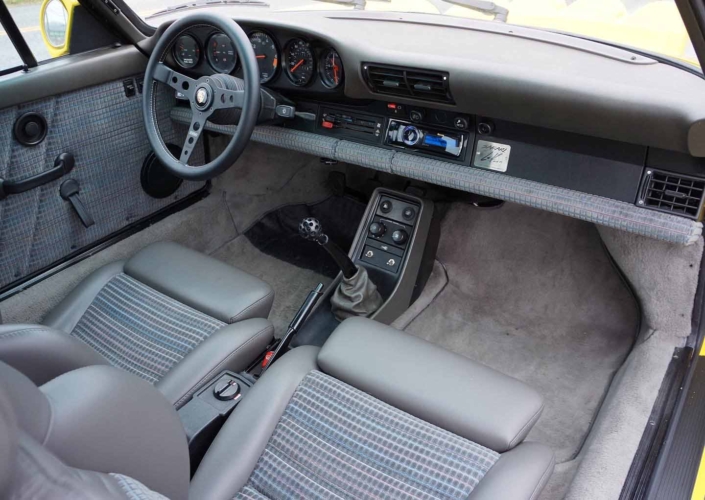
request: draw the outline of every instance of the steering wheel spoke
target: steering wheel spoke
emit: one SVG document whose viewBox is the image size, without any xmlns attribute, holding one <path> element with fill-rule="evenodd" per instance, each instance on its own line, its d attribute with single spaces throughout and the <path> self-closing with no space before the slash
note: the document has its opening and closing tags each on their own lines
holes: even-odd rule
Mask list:
<svg viewBox="0 0 705 500">
<path fill-rule="evenodd" d="M 191 101 L 193 100 L 195 90 L 197 85 L 197 81 L 178 72 L 171 69 L 163 63 L 158 63 L 154 71 L 153 79 L 154 79 L 171 87 L 186 96 Z"/>
<path fill-rule="evenodd" d="M 233 90 L 217 89 L 215 92 L 215 96 L 213 104 L 213 109 L 219 109 L 236 108 L 240 109 L 243 107 L 244 99 L 244 90 Z"/>
<path fill-rule="evenodd" d="M 185 139 L 179 160 L 184 165 L 188 165 L 188 162 L 199 139 L 203 131 L 208 116 L 200 113 L 194 112 L 192 118 L 188 133 Z"/>
<path fill-rule="evenodd" d="M 213 178 L 232 166 L 245 149 L 256 125 L 260 111 L 260 69 L 248 34 L 230 17 L 205 10 L 188 13 L 170 25 L 161 35 L 154 46 L 145 70 L 142 103 L 142 111 L 147 137 L 154 153 L 164 167 L 173 174 L 183 179 L 201 181 Z M 242 78 L 221 74 L 205 74 L 196 80 L 172 69 L 165 64 L 176 40 L 184 31 L 196 26 L 207 26 L 227 36 L 235 47 L 242 67 Z M 192 119 L 181 151 L 178 155 L 170 153 L 158 122 L 163 113 L 173 102 L 157 99 L 156 92 L 165 90 L 155 85 L 157 81 L 170 87 L 188 100 L 192 113 Z M 208 120 L 219 110 L 214 122 L 237 122 L 237 127 L 230 140 L 218 156 L 201 165 L 189 165 L 189 161 L 193 155 Z M 180 108 L 185 103 L 176 103 Z"/>
</svg>

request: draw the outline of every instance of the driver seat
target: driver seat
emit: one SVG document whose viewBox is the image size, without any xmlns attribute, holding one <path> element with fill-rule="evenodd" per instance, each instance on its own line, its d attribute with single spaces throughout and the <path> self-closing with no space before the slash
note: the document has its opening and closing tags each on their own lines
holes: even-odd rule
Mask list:
<svg viewBox="0 0 705 500">
<path fill-rule="evenodd" d="M 146 247 L 128 260 L 111 263 L 97 270 L 81 282 L 44 320 L 42 325 L 0 325 L 0 360 L 25 374 L 37 385 L 41 385 L 66 372 L 90 365 L 112 365 L 134 374 L 155 385 L 179 409 L 210 376 L 224 370 L 240 371 L 247 368 L 273 339 L 273 326 L 267 320 L 275 294 L 269 285 L 255 277 L 210 257 L 172 242 L 159 242 Z"/>
</svg>

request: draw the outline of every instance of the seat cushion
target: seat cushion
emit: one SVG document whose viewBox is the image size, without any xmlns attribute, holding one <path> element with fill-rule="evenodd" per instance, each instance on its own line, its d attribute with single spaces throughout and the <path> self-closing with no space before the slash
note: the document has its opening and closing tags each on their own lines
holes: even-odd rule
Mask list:
<svg viewBox="0 0 705 500">
<path fill-rule="evenodd" d="M 120 273 L 111 279 L 99 292 L 70 334 L 90 346 L 113 365 L 135 374 L 153 383 L 159 380 L 198 345 L 226 324 L 149 287 L 124 273 Z"/>
<path fill-rule="evenodd" d="M 405 413 L 319 371 L 312 371 L 302 381 L 293 395 L 245 487 L 236 498 L 250 498 L 258 493 L 267 498 L 337 498 L 341 497 L 366 498 L 466 498 L 500 457 L 498 453 Z"/>
<path fill-rule="evenodd" d="M 85 366 L 108 363 L 132 373 L 154 384 L 178 407 L 185 403 L 199 386 L 222 370 L 240 371 L 248 367 L 270 342 L 273 336 L 273 326 L 266 320 L 273 298 L 272 288 L 257 278 L 209 257 L 167 241 L 149 246 L 127 261 L 114 262 L 98 269 L 80 283 L 44 320 L 44 325 L 4 325 L 0 330 L 0 358 L 28 375 L 36 384 L 42 384 L 65 372 Z"/>
<path fill-rule="evenodd" d="M 404 410 L 326 372 L 321 363 L 326 353 L 308 345 L 292 350 L 272 365 L 252 389 L 226 422 L 205 456 L 191 483 L 190 496 L 194 498 L 228 499 L 343 498 L 447 498 L 487 500 L 505 499 L 532 500 L 539 496 L 554 467 L 553 451 L 538 443 L 520 443 L 503 453 Z M 492 408 L 484 408 L 472 416 L 473 426 L 460 425 L 460 429 L 491 428 L 491 422 L 482 422 L 476 417 L 493 418 Z M 395 374 L 412 382 L 428 374 L 423 367 L 406 366 L 405 373 Z M 498 379 L 487 376 L 484 390 L 499 393 L 508 388 L 498 373 Z M 519 397 L 514 410 L 526 415 L 530 413 L 533 400 Z M 383 328 L 375 330 L 379 347 L 387 344 L 386 337 L 394 334 Z M 444 388 L 466 385 L 467 379 L 448 377 Z M 356 371 L 365 372 L 370 368 L 358 358 Z M 446 421 L 449 426 L 458 426 L 458 414 Z M 463 406 L 472 414 L 472 400 Z M 386 352 L 390 360 L 401 353 Z M 478 364 L 464 358 L 459 359 L 472 365 Z M 450 407 L 444 404 L 435 415 Z M 481 404 L 493 404 L 490 399 Z"/>
</svg>

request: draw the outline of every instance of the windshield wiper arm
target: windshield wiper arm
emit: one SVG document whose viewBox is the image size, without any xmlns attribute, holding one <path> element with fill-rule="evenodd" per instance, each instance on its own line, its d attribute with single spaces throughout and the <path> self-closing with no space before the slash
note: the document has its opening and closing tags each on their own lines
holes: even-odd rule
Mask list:
<svg viewBox="0 0 705 500">
<path fill-rule="evenodd" d="M 266 7 L 270 5 L 266 2 L 261 0 L 198 0 L 173 6 L 169 6 L 144 18 L 148 19 L 179 10 L 186 10 L 194 8 L 214 6 L 215 5 L 254 5 Z"/>
<path fill-rule="evenodd" d="M 509 13 L 509 10 L 490 1 L 482 0 L 441 0 L 441 1 L 469 8 L 470 9 L 489 14 L 494 14 L 494 21 L 507 22 L 507 18 Z"/>
</svg>

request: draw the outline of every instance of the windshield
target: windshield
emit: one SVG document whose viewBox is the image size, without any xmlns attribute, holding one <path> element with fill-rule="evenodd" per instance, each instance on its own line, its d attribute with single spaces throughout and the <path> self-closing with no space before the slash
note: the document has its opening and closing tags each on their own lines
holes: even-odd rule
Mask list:
<svg viewBox="0 0 705 500">
<path fill-rule="evenodd" d="M 478 0 L 267 0 L 259 2 L 238 0 L 226 0 L 223 2 L 242 3 L 238 8 L 264 8 L 281 11 L 314 10 L 342 10 L 363 9 L 369 11 L 388 11 L 424 13 L 478 19 L 506 23 L 569 33 L 584 37 L 639 49 L 677 59 L 695 65 L 699 64 L 674 0 L 500 0 L 493 2 Z M 161 23 L 159 13 L 163 10 L 185 5 L 186 0 L 125 0 L 130 7 L 150 24 L 156 26 Z M 188 4 L 203 4 L 206 0 L 190 0 Z"/>
</svg>

